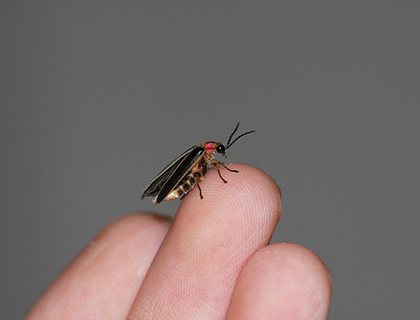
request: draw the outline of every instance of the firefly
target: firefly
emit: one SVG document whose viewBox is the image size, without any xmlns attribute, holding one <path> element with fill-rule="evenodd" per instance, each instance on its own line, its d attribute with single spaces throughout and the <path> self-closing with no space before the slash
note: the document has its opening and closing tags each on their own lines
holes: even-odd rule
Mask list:
<svg viewBox="0 0 420 320">
<path fill-rule="evenodd" d="M 228 182 L 222 177 L 219 166 L 221 166 L 231 172 L 238 173 L 238 171 L 230 169 L 223 162 L 216 160 L 213 155 L 217 152 L 226 158 L 226 150 L 230 148 L 238 139 L 248 134 L 255 132 L 254 130 L 243 133 L 231 141 L 239 126 L 239 122 L 224 146 L 221 142 L 208 141 L 202 144 L 191 147 L 170 163 L 154 178 L 144 190 L 140 198 L 141 201 L 146 197 L 153 197 L 153 203 L 156 204 L 178 198 L 183 199 L 183 197 L 197 185 L 199 192 L 200 198 L 203 199 L 202 191 L 199 182 L 203 180 L 209 168 L 214 167 L 217 169 L 219 176 L 224 183 Z"/>
</svg>

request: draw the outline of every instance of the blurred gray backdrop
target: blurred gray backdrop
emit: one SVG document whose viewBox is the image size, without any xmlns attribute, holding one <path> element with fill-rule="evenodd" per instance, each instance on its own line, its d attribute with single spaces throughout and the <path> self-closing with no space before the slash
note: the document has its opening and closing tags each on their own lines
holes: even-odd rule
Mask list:
<svg viewBox="0 0 420 320">
<path fill-rule="evenodd" d="M 231 150 L 228 161 L 244 162 L 260 167 L 276 180 L 283 192 L 284 213 L 272 241 L 298 242 L 316 252 L 330 269 L 334 286 L 330 319 L 418 319 L 420 313 L 419 236 L 420 36 L 420 2 L 393 2 L 377 1 L 338 3 L 331 2 L 185 1 L 2 1 L 0 6 L 1 200 L 1 319 L 19 319 L 79 250 L 103 227 L 117 217 L 135 210 L 156 210 L 173 216 L 180 202 L 174 201 L 154 207 L 150 201 L 139 202 L 138 198 L 148 181 L 173 158 L 192 145 L 209 140 L 225 141 L 239 120 L 242 131 L 256 129 L 257 133 Z"/>
</svg>

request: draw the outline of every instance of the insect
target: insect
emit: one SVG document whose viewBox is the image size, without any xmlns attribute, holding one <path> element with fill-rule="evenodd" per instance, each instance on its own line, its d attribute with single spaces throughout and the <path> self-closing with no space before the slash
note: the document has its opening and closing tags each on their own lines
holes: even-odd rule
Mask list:
<svg viewBox="0 0 420 320">
<path fill-rule="evenodd" d="M 240 135 L 231 142 L 233 136 L 239 127 L 239 122 L 228 139 L 226 146 L 219 142 L 215 142 L 211 141 L 191 147 L 170 163 L 154 178 L 144 190 L 140 198 L 141 201 L 147 196 L 153 197 L 153 203 L 158 204 L 161 202 L 175 199 L 181 197 L 181 200 L 197 183 L 201 199 L 203 199 L 202 191 L 198 182 L 203 180 L 208 170 L 208 166 L 215 166 L 221 179 L 224 183 L 228 183 L 222 176 L 220 172 L 219 166 L 222 166 L 231 172 L 237 173 L 239 171 L 230 169 L 222 162 L 214 158 L 213 155 L 216 152 L 226 157 L 226 150 L 230 148 L 238 139 L 248 134 L 255 132 L 255 130 L 246 132 Z"/>
</svg>

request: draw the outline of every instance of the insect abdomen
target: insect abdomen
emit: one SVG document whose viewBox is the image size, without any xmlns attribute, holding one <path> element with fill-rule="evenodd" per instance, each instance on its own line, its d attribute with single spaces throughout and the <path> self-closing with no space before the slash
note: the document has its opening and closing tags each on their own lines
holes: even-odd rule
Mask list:
<svg viewBox="0 0 420 320">
<path fill-rule="evenodd" d="M 187 177 L 186 181 L 181 184 L 177 187 L 178 193 L 181 195 L 187 194 L 195 185 L 197 182 L 197 180 L 192 173 Z"/>
<path fill-rule="evenodd" d="M 194 187 L 197 182 L 197 180 L 194 175 L 194 174 L 190 173 L 190 175 L 186 176 L 180 184 L 169 194 L 163 199 L 163 201 L 167 201 L 182 197 L 188 193 Z"/>
</svg>

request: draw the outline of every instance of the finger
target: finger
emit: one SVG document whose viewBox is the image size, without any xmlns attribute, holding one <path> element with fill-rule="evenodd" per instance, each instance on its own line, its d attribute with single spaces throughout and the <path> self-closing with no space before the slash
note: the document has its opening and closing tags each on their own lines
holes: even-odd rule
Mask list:
<svg viewBox="0 0 420 320">
<path fill-rule="evenodd" d="M 221 169 L 222 175 L 229 183 L 223 183 L 218 175 L 217 170 L 210 170 L 201 186 L 204 198 L 200 199 L 197 188 L 194 188 L 182 202 L 172 227 L 164 241 L 141 287 L 128 319 L 221 319 L 225 317 L 236 278 L 248 257 L 261 247 L 268 244 L 280 216 L 281 209 L 280 192 L 274 181 L 266 174 L 260 170 L 251 166 L 229 164 L 229 168 L 239 170 L 238 174 Z"/>
<path fill-rule="evenodd" d="M 131 214 L 118 219 L 105 228 L 73 261 L 53 283 L 35 304 L 25 319 L 125 319 L 138 290 L 149 267 L 170 225 L 170 221 L 161 217 L 149 214 Z"/>
<path fill-rule="evenodd" d="M 300 320 L 309 319 L 314 320 L 327 319 L 332 291 L 332 286 L 328 270 L 320 259 L 310 250 L 295 244 L 282 243 L 270 245 L 260 250 L 251 257 L 242 270 L 235 287 L 227 319 L 295 319 Z"/>
</svg>

